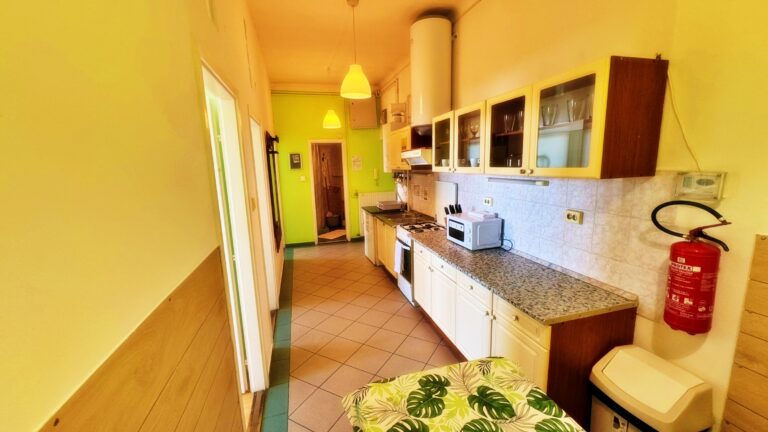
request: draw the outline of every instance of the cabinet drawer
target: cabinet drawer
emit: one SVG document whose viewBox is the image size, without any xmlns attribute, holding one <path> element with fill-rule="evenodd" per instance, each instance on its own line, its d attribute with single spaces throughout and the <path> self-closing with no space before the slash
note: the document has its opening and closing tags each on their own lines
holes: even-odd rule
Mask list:
<svg viewBox="0 0 768 432">
<path fill-rule="evenodd" d="M 457 272 L 456 268 L 436 255 L 432 254 L 431 261 L 433 267 L 447 276 L 451 281 L 455 281 Z"/>
<path fill-rule="evenodd" d="M 429 262 L 431 262 L 431 259 L 432 253 L 426 248 L 419 243 L 414 243 L 414 256 L 423 258 Z"/>
<path fill-rule="evenodd" d="M 460 271 L 457 271 L 456 281 L 459 288 L 470 294 L 482 303 L 483 306 L 490 309 L 492 306 L 492 294 L 490 290 Z"/>
<path fill-rule="evenodd" d="M 493 295 L 493 314 L 503 318 L 542 347 L 548 350 L 550 345 L 551 326 L 544 325 L 538 322 L 506 301 L 496 295 Z"/>
</svg>

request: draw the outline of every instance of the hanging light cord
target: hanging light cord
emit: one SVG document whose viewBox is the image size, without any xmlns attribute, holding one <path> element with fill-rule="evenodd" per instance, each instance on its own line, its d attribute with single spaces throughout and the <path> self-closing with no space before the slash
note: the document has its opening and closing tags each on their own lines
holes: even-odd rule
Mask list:
<svg viewBox="0 0 768 432">
<path fill-rule="evenodd" d="M 355 13 L 355 6 L 352 6 L 353 24 L 353 47 L 354 59 L 354 63 L 357 64 L 356 49 L 356 34 Z"/>
<path fill-rule="evenodd" d="M 679 114 L 677 106 L 675 102 L 674 91 L 673 91 L 671 75 L 667 74 L 667 85 L 669 89 L 670 96 L 670 100 L 676 120 L 678 124 L 686 147 L 691 157 L 695 163 L 698 172 L 702 172 L 699 162 L 694 153 L 689 143 L 685 129 Z"/>
</svg>

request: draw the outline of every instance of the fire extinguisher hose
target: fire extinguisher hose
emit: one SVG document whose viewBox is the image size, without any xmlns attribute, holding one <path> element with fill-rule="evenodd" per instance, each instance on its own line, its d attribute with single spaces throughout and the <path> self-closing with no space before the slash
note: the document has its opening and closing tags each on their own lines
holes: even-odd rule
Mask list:
<svg viewBox="0 0 768 432">
<path fill-rule="evenodd" d="M 698 238 L 707 240 L 717 244 L 722 247 L 725 252 L 730 251 L 726 243 L 705 233 L 703 229 L 731 224 L 721 214 L 712 208 L 703 204 L 697 202 L 682 200 L 673 200 L 659 205 L 651 212 L 651 219 L 654 225 L 660 230 L 670 235 L 683 238 L 692 241 Z M 695 228 L 686 234 L 674 231 L 665 227 L 658 221 L 657 216 L 658 212 L 664 208 L 676 205 L 683 205 L 695 207 L 708 212 L 716 218 L 721 223 Z"/>
</svg>

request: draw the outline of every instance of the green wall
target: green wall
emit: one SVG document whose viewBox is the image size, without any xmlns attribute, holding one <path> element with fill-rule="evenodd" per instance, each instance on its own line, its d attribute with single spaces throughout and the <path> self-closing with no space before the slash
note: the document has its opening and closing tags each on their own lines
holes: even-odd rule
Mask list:
<svg viewBox="0 0 768 432">
<path fill-rule="evenodd" d="M 279 154 L 280 184 L 286 240 L 286 244 L 310 242 L 314 242 L 312 196 L 309 164 L 311 160 L 309 146 L 310 140 L 337 139 L 346 141 L 348 194 L 346 202 L 349 214 L 347 224 L 353 237 L 359 236 L 358 227 L 358 207 L 356 192 L 391 191 L 396 187 L 390 173 L 383 173 L 382 146 L 379 129 L 348 129 L 348 114 L 345 102 L 340 96 L 326 94 L 272 93 L 274 128 L 280 139 L 278 146 Z M 322 129 L 322 120 L 328 109 L 334 109 L 342 119 L 342 129 Z M 300 153 L 302 158 L 302 169 L 290 169 L 289 158 L 291 153 Z M 362 157 L 362 169 L 356 172 L 352 168 L 351 161 L 354 156 Z M 378 169 L 379 177 L 378 183 L 373 179 L 374 168 Z"/>
</svg>

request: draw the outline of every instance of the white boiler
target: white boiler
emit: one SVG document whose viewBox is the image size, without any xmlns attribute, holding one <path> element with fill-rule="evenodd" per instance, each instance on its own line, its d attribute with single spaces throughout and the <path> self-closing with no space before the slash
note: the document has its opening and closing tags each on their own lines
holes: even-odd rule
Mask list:
<svg viewBox="0 0 768 432">
<path fill-rule="evenodd" d="M 442 114 L 451 110 L 451 81 L 452 25 L 450 20 L 441 16 L 428 16 L 418 20 L 412 24 L 410 31 L 411 101 L 411 126 L 431 125 L 433 117 Z"/>
</svg>

